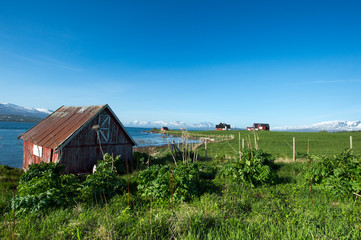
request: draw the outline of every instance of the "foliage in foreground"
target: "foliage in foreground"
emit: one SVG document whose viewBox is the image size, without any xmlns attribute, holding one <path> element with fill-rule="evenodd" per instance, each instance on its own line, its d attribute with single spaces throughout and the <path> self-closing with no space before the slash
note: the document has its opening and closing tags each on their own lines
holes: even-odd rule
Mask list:
<svg viewBox="0 0 361 240">
<path fill-rule="evenodd" d="M 342 198 L 336 197 L 329 192 L 325 192 L 321 184 L 314 187 L 312 201 L 309 188 L 304 185 L 304 176 L 308 169 L 302 167 L 306 164 L 300 162 L 273 164 L 273 160 L 267 163 L 264 158 L 263 163 L 273 171 L 277 169 L 278 176 L 283 180 L 272 185 L 266 184 L 242 184 L 243 182 L 235 181 L 231 175 L 226 175 L 222 178 L 214 177 L 216 165 L 220 172 L 223 166 L 219 162 L 205 161 L 197 164 L 198 174 L 201 187 L 204 183 L 217 185 L 221 191 L 217 189 L 212 189 L 206 193 L 201 193 L 187 201 L 175 201 L 172 208 L 169 203 L 169 194 L 164 202 L 169 204 L 149 204 L 149 195 L 140 196 L 142 190 L 130 195 L 115 194 L 113 198 L 102 204 L 90 204 L 81 201 L 76 204 L 58 208 L 49 208 L 49 212 L 28 212 L 19 216 L 9 211 L 1 216 L 0 229 L 0 239 L 143 239 L 361 239 L 361 199 Z M 174 188 L 170 188 L 172 175 L 169 175 L 168 181 L 160 182 L 165 188 L 175 190 L 176 175 L 175 168 L 173 177 L 174 181 Z M 100 163 L 98 169 L 98 174 L 114 172 L 113 168 L 102 168 Z M 159 183 L 156 176 L 160 173 L 154 170 L 151 175 L 153 187 Z M 172 168 L 168 167 L 162 174 L 172 173 Z M 41 178 L 43 174 L 34 174 L 33 178 Z M 103 165 L 114 166 L 108 162 Z M 81 185 L 85 182 L 80 178 Z M 253 152 L 251 158 L 257 155 Z M 188 180 L 186 176 L 182 181 Z M 188 171 L 194 171 L 193 167 Z M 182 168 L 189 166 L 178 166 Z"/>
<path fill-rule="evenodd" d="M 126 188 L 126 184 L 124 180 L 119 178 L 118 173 L 122 173 L 124 170 L 124 161 L 121 160 L 120 156 L 117 156 L 115 159 L 108 154 L 105 154 L 103 160 L 98 161 L 97 168 L 94 174 L 87 175 L 86 180 L 83 182 L 81 190 L 82 199 L 84 202 L 99 201 L 103 202 L 112 197 L 118 193 L 123 193 Z"/>
<path fill-rule="evenodd" d="M 221 170 L 221 175 L 225 177 L 229 177 L 233 180 L 239 183 L 243 183 L 252 187 L 265 184 L 274 184 L 277 178 L 277 174 L 275 170 L 274 158 L 272 155 L 268 154 L 261 150 L 246 149 L 242 152 L 242 156 L 241 161 L 235 161 L 224 165 Z"/>
<path fill-rule="evenodd" d="M 305 178 L 308 183 L 311 177 L 312 183 L 321 184 L 329 191 L 334 195 L 343 197 L 350 196 L 354 193 L 361 193 L 361 156 L 353 154 L 352 150 L 348 149 L 342 152 L 342 153 L 334 155 L 333 157 L 323 157 L 312 163 L 310 167 L 310 172 L 306 170 Z"/>
<path fill-rule="evenodd" d="M 97 170 L 94 174 L 87 175 L 85 181 L 82 176 L 77 176 L 73 174 L 63 174 L 64 166 L 53 163 L 43 163 L 30 165 L 28 170 L 20 179 L 18 187 L 18 195 L 13 201 L 13 207 L 21 212 L 33 212 L 46 211 L 52 208 L 69 207 L 81 202 L 103 202 L 112 197 L 116 194 L 124 191 L 126 185 L 124 180 L 119 178 L 116 166 L 118 159 L 114 159 L 107 154 L 99 163 Z"/>
<path fill-rule="evenodd" d="M 173 199 L 176 201 L 188 201 L 199 195 L 198 187 L 200 182 L 199 174 L 199 170 L 197 164 L 191 163 L 187 165 L 181 164 L 175 166 L 173 170 L 172 167 L 168 165 L 160 166 L 162 165 L 154 165 L 149 168 L 144 170 L 139 173 L 137 178 L 138 184 L 138 189 L 142 197 L 150 197 L 156 200 L 170 200 L 173 193 Z"/>
<path fill-rule="evenodd" d="M 23 173 L 22 169 L 12 168 L 6 165 L 0 165 L 0 219 L 2 214 L 12 208 L 10 203 L 12 198 L 14 197 L 16 190 L 20 177 Z"/>
<path fill-rule="evenodd" d="M 79 187 L 79 183 L 74 175 L 62 175 L 64 168 L 63 166 L 52 163 L 42 163 L 40 164 L 34 164 L 29 166 L 29 170 L 21 177 L 18 187 L 18 197 L 13 202 L 15 208 L 24 211 L 39 211 L 53 207 L 62 207 L 72 205 L 79 192 L 78 187 Z"/>
<path fill-rule="evenodd" d="M 45 215 L 30 213 L 17 217 L 12 221 L 11 214 L 4 216 L 4 220 L 0 226 L 0 239 L 14 238 L 23 239 L 361 239 L 361 233 L 360 200 L 340 199 L 335 199 L 332 195 L 325 197 L 324 191 L 315 187 L 313 194 L 313 202 L 311 201 L 308 188 L 303 185 L 303 178 L 304 170 L 301 163 L 278 164 L 280 176 L 284 179 L 289 179 L 281 184 L 268 186 L 248 187 L 233 181 L 229 182 L 222 193 L 217 192 L 207 193 L 188 202 L 175 202 L 173 210 L 169 205 L 163 204 L 149 206 L 140 196 L 130 195 L 130 207 L 127 195 L 116 195 L 105 204 L 91 205 L 82 203 L 62 209 L 54 209 Z M 212 182 L 223 180 L 218 184 L 225 187 L 226 179 L 215 178 Z"/>
</svg>

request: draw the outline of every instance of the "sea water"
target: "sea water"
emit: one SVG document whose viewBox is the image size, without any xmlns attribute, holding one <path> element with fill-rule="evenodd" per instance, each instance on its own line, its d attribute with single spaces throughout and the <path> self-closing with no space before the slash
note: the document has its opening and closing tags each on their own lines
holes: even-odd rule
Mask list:
<svg viewBox="0 0 361 240">
<path fill-rule="evenodd" d="M 35 123 L 13 122 L 0 122 L 0 165 L 7 165 L 11 167 L 15 167 L 20 168 L 22 167 L 23 145 L 23 141 L 17 138 L 22 134 L 28 130 L 32 127 L 36 125 Z M 146 132 L 152 129 L 146 128 L 125 127 L 130 136 L 134 139 L 138 146 L 156 146 L 165 145 L 174 141 L 177 143 L 182 141 L 179 137 L 166 137 L 162 134 Z"/>
</svg>

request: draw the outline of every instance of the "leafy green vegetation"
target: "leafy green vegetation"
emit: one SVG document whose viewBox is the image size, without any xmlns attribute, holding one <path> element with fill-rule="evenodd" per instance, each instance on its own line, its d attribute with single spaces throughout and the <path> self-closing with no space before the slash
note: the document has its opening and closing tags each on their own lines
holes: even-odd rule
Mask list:
<svg viewBox="0 0 361 240">
<path fill-rule="evenodd" d="M 18 189 L 18 196 L 13 201 L 14 208 L 19 212 L 35 212 L 47 210 L 51 208 L 56 208 L 68 206 L 74 204 L 79 192 L 78 188 L 80 184 L 75 175 L 63 175 L 61 174 L 64 168 L 63 166 L 52 163 L 47 164 L 45 163 L 30 165 L 28 170 L 20 179 Z"/>
<path fill-rule="evenodd" d="M 314 163 L 310 172 L 306 171 L 306 178 L 307 182 L 310 178 L 315 184 L 320 184 L 333 194 L 337 196 L 346 197 L 354 193 L 359 194 L 361 191 L 361 157 L 353 154 L 351 150 L 346 150 L 332 157 L 323 157 Z"/>
<path fill-rule="evenodd" d="M 234 180 L 239 183 L 244 183 L 252 187 L 265 184 L 272 184 L 276 182 L 277 176 L 275 169 L 274 161 L 274 157 L 272 155 L 265 153 L 261 150 L 248 149 L 243 151 L 241 161 L 235 161 L 230 163 L 226 163 L 221 169 L 222 176 L 232 178 L 230 179 Z"/>
<path fill-rule="evenodd" d="M 122 194 L 126 188 L 125 180 L 120 178 L 116 171 L 121 167 L 119 156 L 113 159 L 109 154 L 106 154 L 103 160 L 99 161 L 96 173 L 87 175 L 85 180 L 83 176 L 77 176 L 73 174 L 63 174 L 64 166 L 53 163 L 43 163 L 30 165 L 28 171 L 21 176 L 18 187 L 18 196 L 13 199 L 13 204 L 18 213 L 29 212 L 43 212 L 53 208 L 70 207 L 81 202 L 103 202 L 117 194 Z"/>
<path fill-rule="evenodd" d="M 23 173 L 24 172 L 20 169 L 14 169 L 7 166 L 0 165 L 0 216 L 11 209 L 11 199 L 15 196 L 16 192 L 16 190 L 20 177 Z"/>
<path fill-rule="evenodd" d="M 152 197 L 155 201 L 164 200 L 168 200 L 168 203 L 172 198 L 176 201 L 189 201 L 193 199 L 198 196 L 199 192 L 198 188 L 200 183 L 199 172 L 197 164 L 190 163 L 189 165 L 180 164 L 176 166 L 172 169 L 169 165 L 159 166 L 161 165 L 154 165 L 151 167 L 142 171 L 138 175 L 138 189 L 142 197 Z"/>
<path fill-rule="evenodd" d="M 352 133 L 354 137 L 354 152 L 340 150 L 336 156 L 322 155 L 316 156 L 312 152 L 312 161 L 274 162 L 275 155 L 264 149 L 268 145 L 259 133 L 259 150 L 245 148 L 240 159 L 233 149 L 238 149 L 238 138 L 208 144 L 208 159 L 199 149 L 199 159 L 176 157 L 176 164 L 169 149 L 165 148 L 157 154 L 135 153 L 132 173 L 120 175 L 127 167 L 121 159 L 113 158 L 109 155 L 99 162 L 95 174 L 84 176 L 66 175 L 62 174 L 61 167 L 56 165 L 39 165 L 34 167 L 20 178 L 21 170 L 0 166 L 0 190 L 6 194 L 0 196 L 0 239 L 7 239 L 361 239 L 361 199 L 352 193 L 360 193 L 360 156 L 356 154 L 357 136 Z M 30 205 L 14 204 L 15 210 L 11 206 L 15 193 L 20 198 L 30 197 L 34 200 Z M 312 134 L 304 137 L 305 141 L 312 138 Z M 222 132 L 218 135 L 230 134 Z"/>
</svg>

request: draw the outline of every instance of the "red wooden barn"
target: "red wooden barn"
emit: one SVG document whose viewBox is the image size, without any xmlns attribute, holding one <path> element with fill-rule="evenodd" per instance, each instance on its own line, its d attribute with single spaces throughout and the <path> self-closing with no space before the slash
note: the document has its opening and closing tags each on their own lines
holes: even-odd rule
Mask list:
<svg viewBox="0 0 361 240">
<path fill-rule="evenodd" d="M 132 160 L 133 146 L 137 144 L 128 133 L 120 121 L 116 116 L 108 105 L 103 105 L 99 106 L 69 107 L 61 107 L 39 123 L 19 137 L 24 140 L 23 157 L 23 169 L 27 170 L 30 164 L 36 164 L 42 162 L 53 162 L 61 164 L 65 166 L 65 172 L 70 173 L 91 172 L 94 165 L 98 160 L 102 159 L 103 153 L 108 153 L 114 156 L 120 155 L 124 159 Z"/>
</svg>

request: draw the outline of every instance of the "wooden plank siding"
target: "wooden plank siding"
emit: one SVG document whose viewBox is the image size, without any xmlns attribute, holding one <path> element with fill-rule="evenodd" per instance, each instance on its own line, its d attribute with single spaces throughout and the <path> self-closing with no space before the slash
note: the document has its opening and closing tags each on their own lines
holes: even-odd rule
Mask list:
<svg viewBox="0 0 361 240">
<path fill-rule="evenodd" d="M 96 117 L 83 128 L 61 151 L 62 157 L 59 163 L 66 166 L 65 171 L 68 172 L 90 172 L 97 161 L 103 158 L 100 148 L 100 145 L 104 153 L 108 153 L 114 157 L 121 155 L 122 158 L 132 160 L 132 142 L 126 133 L 117 122 L 108 109 L 104 109 L 99 115 L 106 115 L 110 116 L 109 138 L 108 143 L 103 143 L 99 144 L 97 133 L 93 128 L 94 125 L 99 125 L 99 117 Z"/>
<path fill-rule="evenodd" d="M 58 158 L 58 154 L 50 148 L 42 147 L 42 157 L 37 156 L 33 154 L 34 143 L 26 141 L 24 141 L 23 150 L 23 168 L 24 170 L 28 169 L 30 163 L 31 164 L 39 164 L 40 162 L 44 162 L 48 163 L 52 161 L 53 163 Z"/>
</svg>

